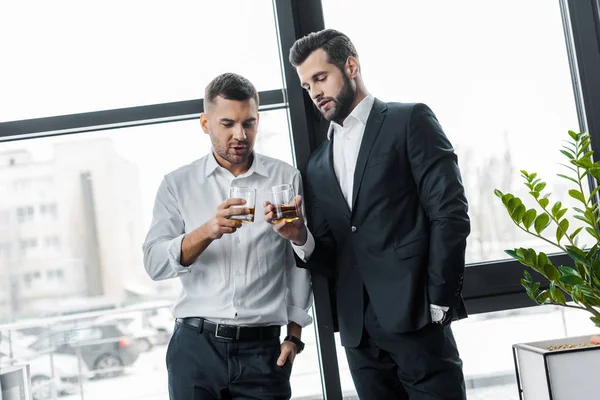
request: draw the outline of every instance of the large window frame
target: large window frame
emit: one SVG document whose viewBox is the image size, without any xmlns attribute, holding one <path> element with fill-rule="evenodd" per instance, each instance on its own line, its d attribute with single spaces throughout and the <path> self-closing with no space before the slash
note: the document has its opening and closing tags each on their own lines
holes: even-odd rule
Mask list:
<svg viewBox="0 0 600 400">
<path fill-rule="evenodd" d="M 328 124 L 319 116 L 310 99 L 298 84 L 296 72 L 287 62 L 289 49 L 295 40 L 309 33 L 325 28 L 321 0 L 273 0 L 280 48 L 280 59 L 284 77 L 284 88 L 260 92 L 261 110 L 287 109 L 289 113 L 296 163 L 301 172 L 305 168 L 310 154 L 325 137 Z M 558 0 L 562 11 L 566 47 L 571 70 L 573 86 L 581 131 L 587 131 L 592 137 L 592 149 L 600 155 L 600 73 L 600 17 L 600 0 Z M 0 142 L 70 134 L 80 134 L 86 132 L 195 119 L 203 111 L 201 99 L 58 116 L 5 122 L 0 123 Z M 473 314 L 534 306 L 520 284 L 523 268 L 518 262 L 509 260 L 468 265 L 466 270 L 463 293 L 469 312 Z M 323 276 L 315 275 L 313 279 L 318 348 L 322 374 L 323 393 L 326 399 L 342 399 L 342 395 L 334 336 L 335 330 L 330 298 L 329 283 Z M 560 254 L 551 257 L 557 264 L 569 263 L 569 257 Z"/>
</svg>

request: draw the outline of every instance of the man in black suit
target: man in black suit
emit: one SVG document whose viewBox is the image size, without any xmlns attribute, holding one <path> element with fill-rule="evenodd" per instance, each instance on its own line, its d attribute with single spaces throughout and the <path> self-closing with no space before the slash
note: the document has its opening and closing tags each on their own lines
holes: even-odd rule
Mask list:
<svg viewBox="0 0 600 400">
<path fill-rule="evenodd" d="M 466 398 L 462 365 L 450 326 L 450 321 L 467 317 L 461 295 L 465 262 L 466 239 L 470 231 L 467 202 L 454 150 L 432 111 L 425 104 L 385 103 L 370 95 L 362 80 L 357 52 L 347 36 L 335 30 L 327 29 L 300 38 L 290 50 L 290 61 L 297 71 L 300 81 L 323 116 L 331 122 L 327 138 L 311 156 L 306 173 L 307 210 L 310 232 L 305 235 L 294 230 L 303 230 L 301 223 L 274 226 L 283 237 L 305 237 L 306 259 L 298 262 L 299 266 L 315 271 L 332 270 L 335 282 L 339 329 L 357 391 L 361 399 L 418 399 L 461 400 Z M 271 208 L 267 203 L 265 211 L 269 219 Z"/>
</svg>

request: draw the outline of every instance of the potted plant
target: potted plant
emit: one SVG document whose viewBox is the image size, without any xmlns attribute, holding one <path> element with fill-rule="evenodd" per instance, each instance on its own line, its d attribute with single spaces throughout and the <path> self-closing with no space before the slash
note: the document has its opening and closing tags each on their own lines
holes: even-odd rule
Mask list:
<svg viewBox="0 0 600 400">
<path fill-rule="evenodd" d="M 570 139 L 560 151 L 569 161 L 564 165 L 568 172 L 558 175 L 574 184 L 567 194 L 579 203 L 579 207 L 573 207 L 574 214 L 572 219 L 566 215 L 568 209 L 559 200 L 551 204 L 550 193 L 545 192 L 546 184 L 537 174 L 521 171 L 524 183 L 537 206 L 533 208 L 527 208 L 520 198 L 496 189 L 495 194 L 500 198 L 510 217 L 518 228 L 552 245 L 569 256 L 573 265 L 554 265 L 546 254 L 530 248 L 516 248 L 505 252 L 512 257 L 540 274 L 548 281 L 547 289 L 542 289 L 526 268 L 521 282 L 530 298 L 538 304 L 550 304 L 583 310 L 591 314 L 590 320 L 600 328 L 600 212 L 596 197 L 600 188 L 600 162 L 592 162 L 593 152 L 589 150 L 591 139 L 588 134 L 569 131 Z M 595 335 L 514 345 L 513 349 L 520 397 L 526 399 L 579 400 L 600 398 L 600 391 L 595 380 L 600 370 L 600 346 L 594 346 L 600 342 Z M 585 232 L 591 236 L 593 245 L 587 247 L 579 244 L 579 236 Z M 591 176 L 596 182 L 595 188 L 589 196 L 583 190 Z M 573 218 L 578 221 L 580 226 L 576 227 Z"/>
</svg>

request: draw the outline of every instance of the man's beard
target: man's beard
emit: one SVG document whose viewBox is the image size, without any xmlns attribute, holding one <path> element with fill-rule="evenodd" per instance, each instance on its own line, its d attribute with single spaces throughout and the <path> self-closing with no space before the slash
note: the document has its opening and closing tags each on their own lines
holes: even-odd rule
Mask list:
<svg viewBox="0 0 600 400">
<path fill-rule="evenodd" d="M 340 123 L 348 116 L 351 111 L 351 107 L 354 100 L 355 95 L 355 91 L 352 86 L 350 79 L 342 72 L 344 80 L 344 84 L 339 93 L 334 99 L 335 106 L 332 113 L 328 116 L 325 112 L 321 112 L 325 119 L 329 121 L 334 121 Z"/>
</svg>

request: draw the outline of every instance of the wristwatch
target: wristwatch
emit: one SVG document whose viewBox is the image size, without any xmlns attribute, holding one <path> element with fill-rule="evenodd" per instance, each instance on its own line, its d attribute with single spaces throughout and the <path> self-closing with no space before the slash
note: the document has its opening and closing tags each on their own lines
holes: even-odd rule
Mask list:
<svg viewBox="0 0 600 400">
<path fill-rule="evenodd" d="M 296 353 L 299 354 L 304 350 L 305 344 L 301 340 L 294 336 L 290 335 L 289 335 L 284 338 L 284 341 L 289 341 L 295 344 L 296 346 Z"/>
<path fill-rule="evenodd" d="M 433 308 L 433 307 L 429 310 L 431 310 L 432 320 L 432 322 L 442 324 L 444 321 L 447 312 L 442 309 L 438 308 Z"/>
</svg>

